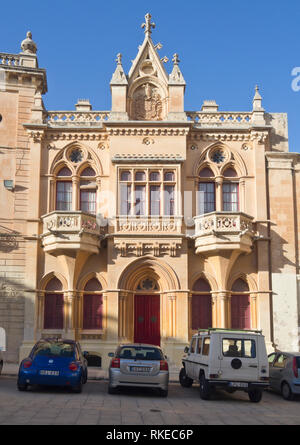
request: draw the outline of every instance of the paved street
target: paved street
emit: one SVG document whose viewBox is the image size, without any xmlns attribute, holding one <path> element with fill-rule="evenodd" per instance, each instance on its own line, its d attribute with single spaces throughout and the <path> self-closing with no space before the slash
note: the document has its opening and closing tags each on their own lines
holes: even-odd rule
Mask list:
<svg viewBox="0 0 300 445">
<path fill-rule="evenodd" d="M 16 391 L 16 377 L 0 376 L 0 425 L 38 425 L 62 424 L 123 425 L 235 425 L 243 424 L 264 425 L 283 425 L 300 424 L 300 398 L 292 402 L 285 401 L 279 395 L 269 392 L 265 392 L 261 403 L 257 404 L 249 402 L 247 394 L 240 392 L 231 395 L 224 392 L 217 393 L 211 401 L 204 401 L 200 399 L 197 386 L 190 388 L 183 388 L 177 383 L 170 383 L 168 399 L 160 398 L 156 391 L 146 390 L 123 390 L 117 395 L 107 395 L 107 380 L 93 381 L 88 381 L 81 394 L 73 394 L 68 389 L 37 387 L 31 388 L 26 392 Z"/>
</svg>

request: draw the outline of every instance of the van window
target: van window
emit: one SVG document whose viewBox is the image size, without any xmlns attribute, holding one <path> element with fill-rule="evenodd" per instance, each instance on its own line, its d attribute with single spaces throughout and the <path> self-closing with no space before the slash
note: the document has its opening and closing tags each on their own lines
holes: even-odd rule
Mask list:
<svg viewBox="0 0 300 445">
<path fill-rule="evenodd" d="M 230 357 L 252 358 L 256 358 L 256 347 L 255 340 L 245 339 L 223 338 L 223 356 Z"/>
<path fill-rule="evenodd" d="M 198 338 L 197 350 L 197 354 L 201 354 L 202 344 L 202 338 Z"/>
<path fill-rule="evenodd" d="M 191 344 L 190 349 L 190 353 L 195 353 L 196 339 L 197 338 L 193 338 Z"/>
<path fill-rule="evenodd" d="M 209 355 L 210 339 L 210 337 L 205 337 L 203 341 L 203 346 L 202 355 Z"/>
</svg>

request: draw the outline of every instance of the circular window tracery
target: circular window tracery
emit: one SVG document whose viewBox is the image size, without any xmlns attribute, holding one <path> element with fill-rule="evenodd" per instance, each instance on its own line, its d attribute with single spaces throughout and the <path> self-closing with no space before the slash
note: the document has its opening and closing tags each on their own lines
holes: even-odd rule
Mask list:
<svg viewBox="0 0 300 445">
<path fill-rule="evenodd" d="M 83 159 L 83 154 L 82 150 L 78 149 L 74 149 L 70 152 L 69 157 L 70 161 L 74 163 L 78 163 L 82 161 Z"/>
<path fill-rule="evenodd" d="M 211 155 L 211 159 L 214 163 L 219 164 L 223 163 L 224 162 L 226 158 L 226 154 L 225 153 L 222 149 L 218 149 L 214 151 L 213 151 Z"/>
</svg>

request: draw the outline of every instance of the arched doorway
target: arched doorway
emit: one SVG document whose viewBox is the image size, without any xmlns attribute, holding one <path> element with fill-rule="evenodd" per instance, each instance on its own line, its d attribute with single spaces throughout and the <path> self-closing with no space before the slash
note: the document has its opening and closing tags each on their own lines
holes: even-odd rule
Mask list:
<svg viewBox="0 0 300 445">
<path fill-rule="evenodd" d="M 134 343 L 142 343 L 160 345 L 160 295 L 156 292 L 159 290 L 158 285 L 155 279 L 147 277 L 147 278 L 141 280 L 138 284 L 134 298 Z"/>
<path fill-rule="evenodd" d="M 231 307 L 231 328 L 236 329 L 251 329 L 251 318 L 250 301 L 249 286 L 243 279 L 239 278 L 232 284 Z"/>
<path fill-rule="evenodd" d="M 202 329 L 206 329 L 212 326 L 212 311 L 211 288 L 208 282 L 205 279 L 201 278 L 194 283 L 193 290 L 191 310 L 191 326 L 192 330 Z"/>
</svg>

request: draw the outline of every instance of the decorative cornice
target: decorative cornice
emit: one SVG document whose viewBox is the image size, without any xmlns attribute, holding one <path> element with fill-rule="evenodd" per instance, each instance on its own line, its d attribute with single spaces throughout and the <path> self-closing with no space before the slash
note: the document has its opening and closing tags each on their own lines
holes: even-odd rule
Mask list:
<svg viewBox="0 0 300 445">
<path fill-rule="evenodd" d="M 107 130 L 110 135 L 115 136 L 186 136 L 189 132 L 189 128 L 171 128 L 167 127 L 157 128 L 141 128 L 137 127 L 133 128 L 127 128 L 108 128 Z"/>
<path fill-rule="evenodd" d="M 178 154 L 147 154 L 142 153 L 138 154 L 116 154 L 112 158 L 112 163 L 133 162 L 170 162 L 184 162 L 185 159 L 180 155 Z"/>
</svg>

